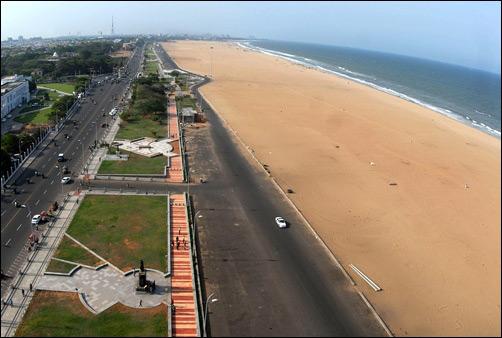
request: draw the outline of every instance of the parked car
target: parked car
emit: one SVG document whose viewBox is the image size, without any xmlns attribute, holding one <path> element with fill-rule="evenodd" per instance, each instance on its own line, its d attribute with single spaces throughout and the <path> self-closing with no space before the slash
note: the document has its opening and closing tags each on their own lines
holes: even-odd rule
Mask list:
<svg viewBox="0 0 502 338">
<path fill-rule="evenodd" d="M 33 225 L 37 225 L 39 224 L 41 219 L 41 215 L 39 214 L 38 214 L 34 216 L 33 217 L 31 221 L 32 226 Z"/>
<path fill-rule="evenodd" d="M 67 184 L 71 182 L 71 177 L 63 177 L 61 181 L 62 184 Z"/>
<path fill-rule="evenodd" d="M 278 228 L 285 228 L 287 227 L 287 223 L 286 222 L 282 217 L 276 217 L 275 220 L 276 224 L 280 227 Z"/>
</svg>

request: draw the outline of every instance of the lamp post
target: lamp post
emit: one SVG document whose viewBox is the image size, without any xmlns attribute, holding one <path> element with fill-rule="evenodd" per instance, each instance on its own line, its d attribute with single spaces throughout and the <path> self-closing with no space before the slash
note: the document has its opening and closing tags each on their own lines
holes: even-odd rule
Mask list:
<svg viewBox="0 0 502 338">
<path fill-rule="evenodd" d="M 210 303 L 209 301 L 212 296 L 214 296 L 214 293 L 211 293 L 206 300 L 205 306 L 204 319 L 203 326 L 204 324 L 204 332 L 203 336 L 206 337 L 207 337 L 206 326 L 207 315 L 209 304 L 212 303 L 216 302 L 219 300 L 216 298 L 212 299 Z"/>
</svg>

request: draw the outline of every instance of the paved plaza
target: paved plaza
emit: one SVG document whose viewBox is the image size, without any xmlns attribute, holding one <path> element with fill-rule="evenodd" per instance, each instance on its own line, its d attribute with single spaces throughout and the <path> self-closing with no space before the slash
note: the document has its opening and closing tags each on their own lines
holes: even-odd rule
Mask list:
<svg viewBox="0 0 502 338">
<path fill-rule="evenodd" d="M 153 157 L 161 155 L 168 157 L 176 156 L 177 154 L 172 152 L 173 146 L 169 143 L 174 141 L 174 140 L 166 138 L 167 139 L 157 140 L 149 137 L 145 137 L 140 139 L 131 141 L 129 140 L 124 140 L 114 141 L 112 145 L 118 146 L 120 149 L 135 153 L 144 156 L 149 157 Z"/>
<path fill-rule="evenodd" d="M 138 275 L 134 276 L 133 273 L 125 276 L 111 267 L 107 266 L 98 270 L 90 269 L 83 267 L 70 276 L 43 275 L 36 287 L 39 290 L 77 292 L 84 295 L 80 299 L 84 298 L 87 305 L 97 313 L 101 312 L 118 302 L 133 308 L 138 308 L 141 300 L 141 307 L 154 307 L 162 303 L 166 304 L 169 296 L 169 279 L 164 277 L 162 273 L 155 271 L 147 271 L 147 280 L 155 280 L 156 290 L 154 294 L 142 293 L 136 293 L 135 289 L 138 279 Z"/>
</svg>

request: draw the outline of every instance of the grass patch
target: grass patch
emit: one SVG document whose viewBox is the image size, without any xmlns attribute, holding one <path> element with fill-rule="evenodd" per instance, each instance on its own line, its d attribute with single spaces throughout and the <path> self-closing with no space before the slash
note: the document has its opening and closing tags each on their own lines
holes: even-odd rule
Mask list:
<svg viewBox="0 0 502 338">
<path fill-rule="evenodd" d="M 166 271 L 166 260 L 167 250 L 166 241 L 167 231 L 166 227 L 167 207 L 167 201 L 165 196 L 118 196 L 88 195 L 83 200 L 67 232 L 92 250 L 118 267 L 126 271 L 139 264 L 140 259 L 144 259 L 146 267 L 157 269 L 161 271 Z"/>
<path fill-rule="evenodd" d="M 17 122 L 23 123 L 40 124 L 48 124 L 50 120 L 50 116 L 52 112 L 52 107 L 48 107 L 34 112 L 21 115 L 15 118 L 16 123 Z"/>
<path fill-rule="evenodd" d="M 22 322 L 16 332 L 16 336 L 59 337 L 102 337 L 113 336 L 158 337 L 167 336 L 167 306 L 163 304 L 153 308 L 141 309 L 134 309 L 118 303 L 99 314 L 95 315 L 88 311 L 80 302 L 77 295 L 73 293 L 64 292 L 36 291 Z"/>
<path fill-rule="evenodd" d="M 50 272 L 69 273 L 76 265 L 59 261 L 51 259 L 49 266 L 47 267 L 47 271 Z"/>
<path fill-rule="evenodd" d="M 90 253 L 73 241 L 65 236 L 62 240 L 54 256 L 56 258 L 70 261 L 86 265 L 92 266 L 96 266 L 103 263 L 100 259 Z"/>
<path fill-rule="evenodd" d="M 156 138 L 161 137 L 166 137 L 167 133 L 167 128 L 165 120 L 158 122 L 145 117 L 139 117 L 133 120 L 125 121 L 121 121 L 121 126 L 115 138 L 118 139 L 125 139 L 130 140 L 142 137 L 152 137 Z"/>
<path fill-rule="evenodd" d="M 178 99 L 177 98 L 178 108 L 185 108 L 190 107 L 194 109 L 195 109 L 196 105 L 196 99 L 193 98 L 189 96 L 185 96 Z"/>
<path fill-rule="evenodd" d="M 158 65 L 157 61 L 147 61 L 145 66 L 145 70 L 146 74 L 157 74 L 157 68 L 158 70 L 157 63 Z"/>
<path fill-rule="evenodd" d="M 36 85 L 48 88 L 53 89 L 69 94 L 73 94 L 73 92 L 75 89 L 75 85 L 71 83 L 41 83 Z"/>
<path fill-rule="evenodd" d="M 164 174 L 164 168 L 167 162 L 167 158 L 165 156 L 161 155 L 151 158 L 122 150 L 121 151 L 122 154 L 128 154 L 129 156 L 128 161 L 118 160 L 120 161 L 103 160 L 97 174 Z"/>
</svg>

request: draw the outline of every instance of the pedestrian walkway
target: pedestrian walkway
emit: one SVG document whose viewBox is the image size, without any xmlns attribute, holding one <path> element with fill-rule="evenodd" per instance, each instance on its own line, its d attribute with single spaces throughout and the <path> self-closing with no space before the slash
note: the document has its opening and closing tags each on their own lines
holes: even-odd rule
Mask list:
<svg viewBox="0 0 502 338">
<path fill-rule="evenodd" d="M 2 304 L 1 319 L 1 337 L 13 336 L 28 307 L 34 292 L 49 263 L 51 257 L 52 257 L 78 208 L 77 200 L 82 197 L 71 194 L 66 200 L 62 206 L 55 222 L 47 227 L 42 233 L 41 241 L 38 249 L 31 253 L 21 269 L 19 275 L 15 276 L 12 286 L 13 287 L 3 300 Z M 30 284 L 33 288 L 30 292 Z"/>
<path fill-rule="evenodd" d="M 66 276 L 46 275 L 41 278 L 37 286 L 37 290 L 41 290 L 71 292 L 77 292 L 84 296 L 80 298 L 84 306 L 94 313 L 97 314 L 105 310 L 118 302 L 133 308 L 138 308 L 141 300 L 141 307 L 145 308 L 158 306 L 162 303 L 167 305 L 168 281 L 161 272 L 147 270 L 147 278 L 151 281 L 155 281 L 156 286 L 155 293 L 138 293 L 134 291 L 138 280 L 138 276 L 131 273 L 127 276 L 110 267 L 105 267 L 99 270 L 83 268 L 77 271 L 71 276 Z"/>
<path fill-rule="evenodd" d="M 172 299 L 173 310 L 172 315 L 172 331 L 173 337 L 181 337 L 196 336 L 200 335 L 198 328 L 198 321 L 196 296 L 194 286 L 194 275 L 192 267 L 191 244 L 186 212 L 185 199 L 183 194 L 175 194 L 170 196 L 171 237 L 173 241 L 173 245 L 171 249 L 172 265 L 171 271 Z"/>
<path fill-rule="evenodd" d="M 175 97 L 174 95 L 169 95 L 168 102 L 168 138 L 178 142 L 178 144 L 174 148 L 175 153 L 180 154 L 170 158 L 170 165 L 167 171 L 167 175 L 166 182 L 183 182 L 183 162 L 182 157 L 181 150 L 179 146 L 180 138 L 180 133 L 177 112 Z"/>
</svg>

